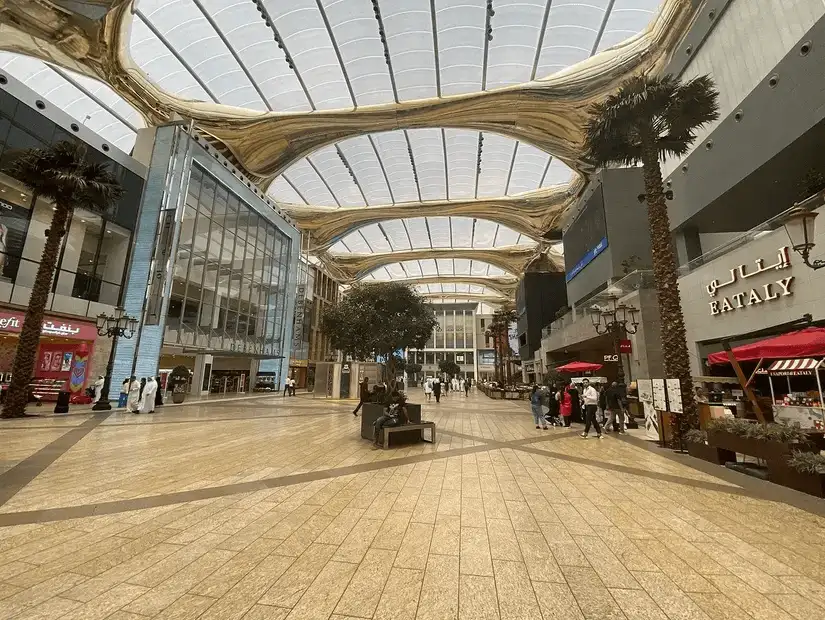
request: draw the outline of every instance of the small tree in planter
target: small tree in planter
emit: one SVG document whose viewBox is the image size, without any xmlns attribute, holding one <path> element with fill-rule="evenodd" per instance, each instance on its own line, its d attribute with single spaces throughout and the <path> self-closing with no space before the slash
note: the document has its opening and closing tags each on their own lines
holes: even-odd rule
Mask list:
<svg viewBox="0 0 825 620">
<path fill-rule="evenodd" d="M 461 370 L 459 365 L 453 361 L 445 360 L 439 361 L 439 368 L 440 372 L 444 373 L 450 379 L 460 374 Z"/>
<path fill-rule="evenodd" d="M 322 318 L 322 328 L 330 337 L 333 347 L 358 360 L 365 360 L 379 356 L 386 360 L 390 391 L 395 381 L 398 360 L 395 355 L 396 351 L 407 349 L 423 349 L 437 325 L 432 305 L 428 303 L 408 285 L 396 282 L 382 282 L 377 284 L 357 284 L 351 288 L 341 302 L 327 311 Z"/>
<path fill-rule="evenodd" d="M 763 425 L 736 418 L 717 418 L 707 423 L 707 440 L 709 445 L 769 461 L 787 457 L 793 450 L 810 451 L 814 449 L 806 434 L 798 425 L 772 424 Z"/>
<path fill-rule="evenodd" d="M 184 402 L 191 376 L 190 370 L 186 366 L 179 365 L 174 368 L 170 374 L 168 379 L 171 389 L 173 402 L 179 404 Z"/>
</svg>

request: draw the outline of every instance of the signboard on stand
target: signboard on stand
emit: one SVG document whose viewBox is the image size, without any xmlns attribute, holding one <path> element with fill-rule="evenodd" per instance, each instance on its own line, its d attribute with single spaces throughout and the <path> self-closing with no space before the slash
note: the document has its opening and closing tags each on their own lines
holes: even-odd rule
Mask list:
<svg viewBox="0 0 825 620">
<path fill-rule="evenodd" d="M 683 409 L 680 380 L 678 379 L 665 379 L 668 400 L 670 405 L 669 411 L 676 413 L 682 413 Z"/>
<path fill-rule="evenodd" d="M 658 419 L 654 403 L 652 380 L 648 379 L 639 379 L 637 382 L 639 401 L 643 410 L 645 422 L 646 438 L 654 440 L 659 440 Z"/>
<path fill-rule="evenodd" d="M 652 379 L 653 404 L 655 409 L 659 411 L 667 411 L 667 398 L 666 387 L 664 379 Z"/>
</svg>

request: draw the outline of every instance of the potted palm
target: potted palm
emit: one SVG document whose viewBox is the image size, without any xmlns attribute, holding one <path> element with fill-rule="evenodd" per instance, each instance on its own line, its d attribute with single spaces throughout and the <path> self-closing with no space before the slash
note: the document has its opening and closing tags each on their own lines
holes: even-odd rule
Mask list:
<svg viewBox="0 0 825 620">
<path fill-rule="evenodd" d="M 653 269 L 656 283 L 661 326 L 662 347 L 666 376 L 680 379 L 683 413 L 671 417 L 674 443 L 679 445 L 689 429 L 698 427 L 698 414 L 695 402 L 678 281 L 678 275 L 660 163 L 667 156 L 684 156 L 696 138 L 696 129 L 718 118 L 718 94 L 710 77 L 701 76 L 682 83 L 674 76 L 634 76 L 624 81 L 616 93 L 590 108 L 591 117 L 586 128 L 585 145 L 588 159 L 597 167 L 616 165 L 628 166 L 642 164 L 644 183 L 644 199 L 647 205 Z"/>
<path fill-rule="evenodd" d="M 104 212 L 117 202 L 124 191 L 104 163 L 92 163 L 85 160 L 86 148 L 80 142 L 62 141 L 48 147 L 27 149 L 9 165 L 5 172 L 28 187 L 35 196 L 51 201 L 54 207 L 49 227 L 18 342 L 12 367 L 12 375 L 2 413 L 2 418 L 16 418 L 24 416 L 45 310 L 69 217 L 75 208 L 80 208 L 99 213 Z"/>
<path fill-rule="evenodd" d="M 173 402 L 177 404 L 183 403 L 189 388 L 191 373 L 189 369 L 183 365 L 179 365 L 174 368 L 170 374 L 168 380 L 171 389 Z"/>
</svg>

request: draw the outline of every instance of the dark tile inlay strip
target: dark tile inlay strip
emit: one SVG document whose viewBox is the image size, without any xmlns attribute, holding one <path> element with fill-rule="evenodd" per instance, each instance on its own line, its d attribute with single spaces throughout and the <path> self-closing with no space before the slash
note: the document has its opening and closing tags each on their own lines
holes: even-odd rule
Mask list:
<svg viewBox="0 0 825 620">
<path fill-rule="evenodd" d="M 35 453 L 31 455 L 0 475 L 0 506 L 4 505 L 15 495 L 39 475 L 48 467 L 108 418 L 111 412 L 95 414 L 90 419 L 75 427 L 68 427 L 70 430 Z"/>
</svg>

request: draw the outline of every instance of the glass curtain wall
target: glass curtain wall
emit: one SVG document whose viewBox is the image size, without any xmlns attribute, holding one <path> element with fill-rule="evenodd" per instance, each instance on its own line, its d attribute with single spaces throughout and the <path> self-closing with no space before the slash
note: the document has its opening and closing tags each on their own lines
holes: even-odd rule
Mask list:
<svg viewBox="0 0 825 620">
<path fill-rule="evenodd" d="M 275 355 L 283 351 L 284 320 L 289 244 L 289 239 L 195 162 L 191 170 L 178 248 L 164 342 L 202 348 L 208 351 L 238 352 L 262 355 Z"/>
</svg>

